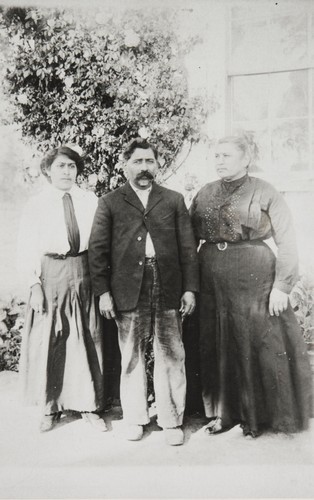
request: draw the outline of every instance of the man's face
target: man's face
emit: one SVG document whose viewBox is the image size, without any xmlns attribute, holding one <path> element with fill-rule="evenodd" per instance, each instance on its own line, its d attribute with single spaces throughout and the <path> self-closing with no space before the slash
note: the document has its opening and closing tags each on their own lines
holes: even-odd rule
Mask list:
<svg viewBox="0 0 314 500">
<path fill-rule="evenodd" d="M 126 168 L 128 179 L 139 189 L 148 189 L 152 184 L 157 172 L 158 166 L 157 162 L 155 158 L 154 153 L 151 149 L 136 148 L 128 161 L 127 160 Z"/>
</svg>

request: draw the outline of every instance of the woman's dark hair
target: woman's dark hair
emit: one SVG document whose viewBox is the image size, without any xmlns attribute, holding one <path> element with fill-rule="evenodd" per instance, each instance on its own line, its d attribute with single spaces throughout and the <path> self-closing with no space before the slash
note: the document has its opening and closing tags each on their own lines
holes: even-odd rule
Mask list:
<svg viewBox="0 0 314 500">
<path fill-rule="evenodd" d="M 139 138 L 132 139 L 128 144 L 123 152 L 123 159 L 127 161 L 129 160 L 136 148 L 145 149 L 151 149 L 153 152 L 154 156 L 157 161 L 158 157 L 158 152 L 156 148 L 150 143 L 145 139 L 138 137 Z"/>
<path fill-rule="evenodd" d="M 40 164 L 41 171 L 45 177 L 50 178 L 47 174 L 47 170 L 49 171 L 50 168 L 55 159 L 60 155 L 64 155 L 75 162 L 77 169 L 77 175 L 82 174 L 84 167 L 84 162 L 82 157 L 74 150 L 67 146 L 60 146 L 62 147 L 55 148 L 47 153 L 45 157 L 42 160 Z"/>
</svg>

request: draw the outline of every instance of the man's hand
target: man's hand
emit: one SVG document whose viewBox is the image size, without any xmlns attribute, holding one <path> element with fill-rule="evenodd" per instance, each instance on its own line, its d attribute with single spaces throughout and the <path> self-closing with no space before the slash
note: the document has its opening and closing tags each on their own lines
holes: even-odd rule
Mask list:
<svg viewBox="0 0 314 500">
<path fill-rule="evenodd" d="M 30 304 L 31 308 L 35 311 L 35 313 L 43 314 L 45 312 L 44 305 L 45 297 L 42 289 L 41 284 L 37 283 L 31 287 L 31 291 Z"/>
<path fill-rule="evenodd" d="M 279 290 L 280 289 L 273 288 L 270 294 L 269 303 L 269 312 L 271 316 L 275 315 L 278 316 L 285 310 L 287 309 L 288 305 L 288 294 L 285 293 Z"/>
<path fill-rule="evenodd" d="M 99 308 L 101 315 L 108 319 L 112 319 L 116 318 L 116 314 L 114 308 L 114 302 L 112 296 L 110 292 L 106 292 L 99 296 Z"/>
<path fill-rule="evenodd" d="M 195 296 L 194 292 L 187 291 L 182 295 L 181 300 L 181 306 L 179 310 L 182 316 L 182 320 L 186 316 L 192 314 L 195 308 Z"/>
</svg>

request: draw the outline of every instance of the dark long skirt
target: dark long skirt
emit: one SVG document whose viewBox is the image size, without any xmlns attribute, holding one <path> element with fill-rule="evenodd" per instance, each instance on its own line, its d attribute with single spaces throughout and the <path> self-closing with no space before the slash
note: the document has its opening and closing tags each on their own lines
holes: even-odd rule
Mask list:
<svg viewBox="0 0 314 500">
<path fill-rule="evenodd" d="M 22 393 L 25 404 L 39 404 L 45 414 L 63 410 L 90 411 L 101 410 L 104 406 L 103 357 L 102 350 L 103 346 L 100 317 L 95 306 L 95 300 L 91 290 L 87 253 L 77 257 L 69 257 L 63 260 L 45 256 L 42 261 L 42 273 L 41 277 L 45 298 L 45 313 L 41 315 L 37 314 L 28 306 L 22 342 L 20 369 L 20 377 Z"/>
<path fill-rule="evenodd" d="M 271 317 L 268 311 L 269 295 L 273 285 L 275 270 L 275 256 L 266 244 L 259 242 L 255 245 L 229 245 L 225 251 L 221 251 L 213 244 L 204 244 L 200 251 L 201 279 L 200 310 L 200 350 L 203 397 L 206 417 L 220 416 L 225 426 L 240 423 L 246 424 L 252 431 L 258 431 L 265 427 L 274 431 L 293 432 L 307 428 L 310 413 L 311 391 L 311 376 L 307 350 L 299 327 L 291 306 L 278 317 Z"/>
</svg>

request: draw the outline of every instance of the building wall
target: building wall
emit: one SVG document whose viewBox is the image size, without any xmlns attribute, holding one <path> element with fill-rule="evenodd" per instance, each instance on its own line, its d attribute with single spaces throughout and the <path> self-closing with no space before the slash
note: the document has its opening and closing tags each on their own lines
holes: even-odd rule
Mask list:
<svg viewBox="0 0 314 500">
<path fill-rule="evenodd" d="M 5 296 L 25 294 L 24 284 L 21 282 L 16 269 L 17 259 L 16 252 L 19 223 L 23 207 L 31 194 L 36 191 L 36 186 L 25 182 L 23 176 L 23 171 L 26 163 L 30 168 L 35 168 L 31 150 L 23 145 L 19 134 L 14 126 L 0 126 L 0 232 L 1 236 L 0 251 L 0 300 Z"/>
<path fill-rule="evenodd" d="M 232 127 L 230 83 L 230 37 L 229 33 L 230 7 L 248 5 L 244 2 L 201 1 L 185 2 L 183 8 L 178 9 L 178 36 L 197 35 L 203 40 L 186 59 L 190 95 L 203 95 L 204 99 L 215 103 L 214 108 L 203 128 L 203 132 L 207 140 L 195 146 L 187 156 L 188 144 L 177 160 L 178 170 L 172 175 L 167 174 L 166 186 L 183 192 L 188 205 L 199 188 L 207 182 L 216 179 L 213 156 L 214 140 L 230 131 Z M 33 169 L 33 179 L 36 179 L 36 170 L 38 166 L 32 157 L 32 151 L 22 144 L 21 138 L 13 126 L 1 126 L 0 131 L 0 232 L 1 236 L 0 253 L 0 294 L 25 293 L 16 270 L 16 244 L 19 221 L 23 207 L 27 199 L 36 189 L 37 183 L 33 186 L 26 184 L 21 176 L 23 168 Z M 314 242 L 313 219 L 314 208 L 313 183 L 308 175 L 304 177 L 302 172 L 295 174 L 291 182 L 287 184 L 285 175 L 272 175 L 271 160 L 264 172 L 257 173 L 276 186 L 279 190 L 284 191 L 295 221 L 302 272 L 312 273 L 314 268 Z M 258 2 L 260 6 L 267 8 L 268 2 Z M 299 6 L 301 12 L 304 2 L 300 1 Z M 257 14 L 263 16 L 263 8 Z M 282 1 L 280 5 L 289 4 Z M 310 166 L 313 172 L 312 162 Z"/>
<path fill-rule="evenodd" d="M 215 172 L 213 152 L 215 139 L 236 131 L 239 124 L 234 120 L 242 107 L 251 118 L 257 113 L 262 98 L 259 78 L 270 80 L 266 89 L 274 102 L 268 103 L 267 132 L 262 135 L 260 131 L 264 125 L 263 120 L 244 120 L 241 124 L 244 129 L 252 130 L 259 145 L 261 154 L 252 174 L 264 178 L 284 194 L 293 216 L 299 250 L 300 272 L 314 276 L 314 195 L 314 117 L 312 122 L 314 95 L 314 39 L 313 35 L 314 19 L 313 3 L 304 1 L 279 3 L 235 1 L 229 2 L 211 3 L 209 9 L 204 9 L 204 4 L 199 4 L 190 15 L 190 26 L 196 28 L 203 38 L 203 47 L 195 57 L 191 55 L 186 61 L 189 75 L 191 92 L 202 92 L 205 86 L 209 95 L 214 95 L 217 101 L 217 108 L 206 123 L 206 133 L 211 142 L 197 145 L 177 172 L 167 180 L 167 186 L 183 191 L 188 205 L 200 186 L 217 178 Z M 278 151 L 278 134 L 271 135 L 284 120 L 288 123 L 307 122 L 309 134 L 306 152 L 302 151 L 304 139 L 301 133 L 295 134 L 296 127 L 291 127 L 291 136 L 285 136 L 284 147 Z M 241 77 L 242 86 L 247 93 L 237 94 L 234 88 L 234 77 Z M 304 83 L 302 65 L 306 66 L 308 85 Z M 277 101 L 283 104 L 279 114 L 275 115 Z M 301 84 L 296 85 L 294 75 L 301 75 Z M 251 85 L 252 75 L 258 83 L 257 89 Z M 238 37 L 237 43 L 233 42 L 232 27 Z M 291 116 L 288 106 L 301 116 Z M 267 50 L 270 38 L 275 36 L 271 43 Z M 264 71 L 267 76 L 259 77 Z M 264 146 L 268 140 L 268 149 Z"/>
</svg>

